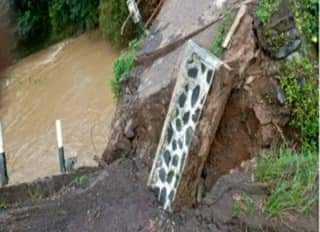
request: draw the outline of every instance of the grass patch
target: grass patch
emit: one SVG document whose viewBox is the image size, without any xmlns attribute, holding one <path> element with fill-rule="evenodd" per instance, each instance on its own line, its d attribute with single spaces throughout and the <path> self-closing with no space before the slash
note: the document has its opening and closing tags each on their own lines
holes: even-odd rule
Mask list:
<svg viewBox="0 0 320 232">
<path fill-rule="evenodd" d="M 129 48 L 118 57 L 113 64 L 113 78 L 111 81 L 111 87 L 114 97 L 118 99 L 121 95 L 122 93 L 122 89 L 121 80 L 124 74 L 131 72 L 135 66 L 135 62 L 136 56 L 138 51 L 142 48 L 144 40 L 144 36 L 139 39 L 135 39 L 129 43 Z"/>
<path fill-rule="evenodd" d="M 84 188 L 88 186 L 90 182 L 90 180 L 88 176 L 86 175 L 81 175 L 83 176 L 79 176 L 75 177 L 75 178 L 72 182 L 73 185 L 78 186 L 82 188 Z"/>
<path fill-rule="evenodd" d="M 223 43 L 226 35 L 233 22 L 233 20 L 234 16 L 230 13 L 227 13 L 224 18 L 221 24 L 218 29 L 217 34 L 215 37 L 214 41 L 212 43 L 210 50 L 214 55 L 220 58 L 222 57 L 225 51 L 225 50 L 222 46 Z"/>
<path fill-rule="evenodd" d="M 260 182 L 267 183 L 270 187 L 270 194 L 264 203 L 263 207 L 264 211 L 271 215 L 273 217 L 281 216 L 281 214 L 288 210 L 293 209 L 301 213 L 308 213 L 317 199 L 318 156 L 316 147 L 303 148 L 299 151 L 294 151 L 286 147 L 281 147 L 277 152 L 270 154 L 266 154 L 259 158 L 257 162 L 256 175 L 257 181 Z"/>
<path fill-rule="evenodd" d="M 310 61 L 310 59 L 301 57 L 285 61 L 281 64 L 280 71 L 280 84 L 286 96 L 287 103 L 291 106 L 293 115 L 290 123 L 294 128 L 298 129 L 301 135 L 303 143 L 315 145 L 318 144 L 318 132 L 319 128 L 318 119 L 318 101 L 319 97 L 318 92 L 318 83 L 317 64 Z"/>
</svg>

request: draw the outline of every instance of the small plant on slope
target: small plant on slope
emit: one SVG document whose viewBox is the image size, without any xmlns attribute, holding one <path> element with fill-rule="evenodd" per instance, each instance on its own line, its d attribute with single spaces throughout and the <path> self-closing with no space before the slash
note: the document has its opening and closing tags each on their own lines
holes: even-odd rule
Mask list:
<svg viewBox="0 0 320 232">
<path fill-rule="evenodd" d="M 141 49 L 143 45 L 144 39 L 142 36 L 140 39 L 136 39 L 130 42 L 129 45 L 129 49 L 121 54 L 115 61 L 113 65 L 113 73 L 114 75 L 112 80 L 111 81 L 111 87 L 115 98 L 119 98 L 121 95 L 121 79 L 123 75 L 132 71 L 135 65 L 135 61 L 138 50 L 140 50 Z"/>
<path fill-rule="evenodd" d="M 213 42 L 212 43 L 210 51 L 215 55 L 220 58 L 223 56 L 225 50 L 222 46 L 223 43 L 226 35 L 233 21 L 233 17 L 231 13 L 227 13 L 224 18 L 222 23 L 219 27 L 217 33 Z"/>
</svg>

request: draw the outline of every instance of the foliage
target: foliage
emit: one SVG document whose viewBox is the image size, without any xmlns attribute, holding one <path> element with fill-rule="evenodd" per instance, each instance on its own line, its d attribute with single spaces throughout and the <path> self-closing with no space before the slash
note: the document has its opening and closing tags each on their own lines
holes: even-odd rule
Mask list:
<svg viewBox="0 0 320 232">
<path fill-rule="evenodd" d="M 318 189 L 316 183 L 318 176 L 318 132 L 319 128 L 318 121 L 318 59 L 313 59 L 309 57 L 311 53 L 307 51 L 305 56 L 292 57 L 280 63 L 279 77 L 281 86 L 285 93 L 287 102 L 291 107 L 292 110 L 291 125 L 301 133 L 302 147 L 297 152 L 287 147 L 282 147 L 273 154 L 266 154 L 258 159 L 256 171 L 256 176 L 258 181 L 266 183 L 270 186 L 270 194 L 264 203 L 263 209 L 273 217 L 282 216 L 280 215 L 291 208 L 300 212 L 307 213 L 313 205 L 317 198 Z M 312 0 L 288 0 L 290 9 L 294 15 L 297 26 L 301 34 L 305 36 L 307 48 L 309 43 L 318 43 L 317 37 L 318 33 L 318 1 Z M 270 23 L 270 19 L 274 13 L 278 10 L 281 0 L 268 0 L 259 2 L 256 13 L 257 19 L 264 24 Z M 269 45 L 276 48 L 281 47 L 283 43 L 287 42 L 283 34 L 279 33 L 271 34 L 266 34 L 269 40 Z"/>
<path fill-rule="evenodd" d="M 126 0 L 101 0 L 100 5 L 100 13 L 99 20 L 100 28 L 104 37 L 110 41 L 114 44 L 120 46 L 126 45 L 128 39 L 133 37 L 137 35 L 135 28 L 131 20 L 129 21 L 123 36 L 121 34 L 121 27 L 127 17 L 129 13 L 127 7 Z"/>
<path fill-rule="evenodd" d="M 113 70 L 114 76 L 112 80 L 111 81 L 111 87 L 115 98 L 119 98 L 121 95 L 121 78 L 122 78 L 124 74 L 128 73 L 134 68 L 137 51 L 141 49 L 143 45 L 144 39 L 142 36 L 140 39 L 136 39 L 130 42 L 129 45 L 129 49 L 121 54 L 115 61 L 113 65 Z"/>
<path fill-rule="evenodd" d="M 10 8 L 13 13 L 11 18 L 11 22 L 15 27 L 14 31 L 17 43 L 16 46 L 18 49 L 22 49 L 29 48 L 33 47 L 40 43 L 42 43 L 48 38 L 51 26 L 50 25 L 48 16 L 48 2 L 44 0 L 39 1 L 35 0 L 9 0 Z"/>
<path fill-rule="evenodd" d="M 127 46 L 128 42 L 134 38 L 139 37 L 139 31 L 137 26 L 133 24 L 132 20 L 129 20 L 125 27 L 123 35 L 121 35 L 121 28 L 123 24 L 127 18 L 129 14 L 127 7 L 126 0 L 101 0 L 100 3 L 99 22 L 99 26 L 101 30 L 104 37 L 110 41 L 115 45 L 120 47 Z M 154 9 L 160 0 L 141 0 L 138 6 L 143 19 L 143 20 L 147 20 L 153 12 Z"/>
<path fill-rule="evenodd" d="M 297 25 L 300 32 L 307 36 L 308 41 L 312 41 L 314 43 L 318 43 L 319 18 L 319 4 L 318 0 L 288 0 L 290 8 L 294 14 Z M 258 20 L 264 24 L 268 23 L 268 22 L 271 17 L 277 10 L 282 0 L 260 0 L 256 11 L 256 15 Z"/>
<path fill-rule="evenodd" d="M 307 144 L 318 144 L 318 132 L 319 128 L 318 121 L 318 94 L 317 65 L 312 63 L 308 58 L 297 58 L 283 62 L 280 69 L 280 82 L 286 96 L 287 102 L 290 104 L 293 111 L 293 115 L 291 123 L 292 126 L 298 129 L 301 134 L 303 142 Z"/>
<path fill-rule="evenodd" d="M 221 58 L 223 55 L 225 50 L 222 46 L 223 43 L 226 35 L 233 21 L 233 17 L 230 12 L 229 14 L 226 14 L 223 20 L 223 21 L 219 27 L 217 33 L 213 42 L 212 41 L 211 49 L 210 49 L 213 54 Z"/>
<path fill-rule="evenodd" d="M 111 85 L 113 93 L 116 98 L 120 97 L 121 93 L 121 79 L 124 74 L 129 72 L 133 69 L 135 60 L 135 55 L 131 51 L 129 52 L 125 52 L 120 55 L 116 60 L 113 65 L 114 78 L 111 81 Z"/>
<path fill-rule="evenodd" d="M 258 2 L 258 6 L 256 12 L 257 19 L 264 24 L 268 22 L 268 21 L 279 5 L 280 4 L 280 0 L 261 0 Z"/>
<path fill-rule="evenodd" d="M 11 12 L 12 12 L 11 23 L 13 25 L 14 29 L 15 38 L 17 42 L 16 46 L 16 50 L 24 55 L 42 47 L 79 31 L 87 30 L 97 25 L 98 21 L 98 10 L 99 0 L 20 0 L 9 0 Z"/>
<path fill-rule="evenodd" d="M 264 203 L 263 207 L 265 211 L 274 217 L 281 216 L 281 214 L 290 209 L 294 209 L 302 213 L 308 213 L 315 202 L 316 202 L 318 189 L 316 184 L 318 176 L 318 160 L 317 149 L 314 147 L 305 147 L 298 151 L 294 151 L 286 147 L 281 147 L 278 151 L 272 154 L 266 154 L 259 158 L 257 162 L 256 175 L 257 181 L 267 183 L 270 188 L 270 194 Z"/>
<path fill-rule="evenodd" d="M 63 0 L 51 0 L 49 6 L 49 14 L 52 27 L 54 35 L 58 36 L 64 33 L 68 33 L 69 32 L 65 30 L 71 31 L 69 33 L 73 33 L 77 31 L 89 30 L 96 26 L 98 22 L 98 10 L 99 0 L 67 0 L 69 1 Z"/>
<path fill-rule="evenodd" d="M 303 33 L 306 34 L 308 40 L 313 42 L 314 43 L 318 43 L 319 21 L 319 1 L 317 0 L 304 0 L 294 1 L 292 0 L 292 6 L 294 10 L 295 15 L 299 30 Z"/>
</svg>

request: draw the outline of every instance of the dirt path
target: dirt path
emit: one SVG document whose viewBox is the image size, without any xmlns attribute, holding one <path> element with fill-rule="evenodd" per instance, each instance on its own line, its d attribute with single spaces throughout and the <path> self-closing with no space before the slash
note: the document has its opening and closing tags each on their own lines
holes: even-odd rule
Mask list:
<svg viewBox="0 0 320 232">
<path fill-rule="evenodd" d="M 157 210 L 153 195 L 146 189 L 146 185 L 139 179 L 136 172 L 134 163 L 128 160 L 119 164 L 115 164 L 103 171 L 93 184 L 86 190 L 80 190 L 57 200 L 44 201 L 29 208 L 13 209 L 0 214 L 0 231 L 28 231 L 32 232 L 41 231 L 132 231 L 144 231 L 140 229 L 148 227 L 149 219 L 156 215 Z"/>
</svg>

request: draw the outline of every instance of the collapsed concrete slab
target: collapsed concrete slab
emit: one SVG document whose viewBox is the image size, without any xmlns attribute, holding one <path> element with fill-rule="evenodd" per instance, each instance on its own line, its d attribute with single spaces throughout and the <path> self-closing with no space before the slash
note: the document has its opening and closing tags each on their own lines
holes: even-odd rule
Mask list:
<svg viewBox="0 0 320 232">
<path fill-rule="evenodd" d="M 158 198 L 162 206 L 166 209 L 171 210 L 184 169 L 188 159 L 189 151 L 193 137 L 198 125 L 200 116 L 216 72 L 222 63 L 219 59 L 206 50 L 200 47 L 190 40 L 185 47 L 185 51 L 180 58 L 181 62 L 176 84 L 163 128 L 162 133 L 155 158 L 149 179 L 148 185 L 157 190 Z"/>
<path fill-rule="evenodd" d="M 148 181 L 148 185 L 155 189 L 157 194 L 158 199 L 163 208 L 170 211 L 176 207 L 190 205 L 196 201 L 196 194 L 198 191 L 202 172 L 214 138 L 226 104 L 231 91 L 233 75 L 229 67 L 224 64 L 220 60 L 205 49 L 201 48 L 190 40 L 185 47 L 185 51 L 179 62 L 180 69 L 177 75 L 177 81 L 162 131 L 161 136 L 151 172 Z"/>
</svg>

